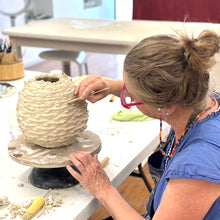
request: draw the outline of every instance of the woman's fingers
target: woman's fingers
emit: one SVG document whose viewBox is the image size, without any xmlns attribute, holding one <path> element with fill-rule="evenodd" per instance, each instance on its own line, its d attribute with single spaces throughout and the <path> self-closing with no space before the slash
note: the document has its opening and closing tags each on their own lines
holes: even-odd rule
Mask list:
<svg viewBox="0 0 220 220">
<path fill-rule="evenodd" d="M 80 174 L 76 171 L 69 165 L 67 165 L 66 168 L 71 175 L 80 182 L 80 178 L 81 174 Z"/>
<path fill-rule="evenodd" d="M 96 196 L 103 190 L 107 187 L 111 185 L 109 179 L 106 174 L 102 168 L 100 163 L 98 159 L 96 154 L 93 158 L 88 152 L 84 152 L 80 152 L 74 153 L 70 155 L 70 159 L 81 174 L 74 170 L 71 166 L 67 166 L 67 169 L 73 177 L 77 179 L 92 195 Z"/>
<path fill-rule="evenodd" d="M 92 102 L 94 102 L 101 99 L 107 95 L 108 95 L 108 91 L 104 91 L 99 93 L 95 95 L 91 95 L 92 92 L 95 91 L 108 87 L 107 82 L 100 76 L 96 75 L 92 75 L 90 76 L 89 76 L 81 82 L 79 84 L 74 91 L 74 94 L 79 96 L 82 100 L 87 99 Z"/>
<path fill-rule="evenodd" d="M 79 152 L 75 154 L 74 153 L 76 160 L 77 158 L 77 162 L 81 161 L 80 162 L 79 164 L 78 162 L 79 170 L 83 172 L 83 169 L 85 169 L 89 172 L 93 172 L 98 168 L 99 162 L 96 158 L 95 160 L 95 156 L 93 157 L 90 153 L 82 151 Z"/>
<path fill-rule="evenodd" d="M 74 165 L 79 171 L 82 174 L 80 175 L 84 175 L 86 174 L 85 170 L 89 172 L 94 172 L 95 168 L 96 170 L 96 164 L 95 166 L 94 162 L 95 164 L 94 159 L 88 152 L 84 152 L 80 151 L 81 152 L 73 153 L 70 155 L 70 159 Z"/>
</svg>

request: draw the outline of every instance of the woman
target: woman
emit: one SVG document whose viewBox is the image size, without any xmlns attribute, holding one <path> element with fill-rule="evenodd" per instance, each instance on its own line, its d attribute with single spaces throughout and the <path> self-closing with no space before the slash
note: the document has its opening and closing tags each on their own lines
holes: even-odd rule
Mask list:
<svg viewBox="0 0 220 220">
<path fill-rule="evenodd" d="M 156 185 L 148 200 L 147 208 L 148 214 L 141 216 L 135 212 L 123 199 L 112 185 L 101 167 L 96 154 L 94 157 L 84 152 L 73 153 L 69 158 L 80 171 L 81 175 L 76 172 L 68 165 L 67 170 L 94 196 L 106 207 L 114 219 L 148 219 L 161 220 L 165 219 L 172 220 L 220 219 L 220 114 L 218 98 L 209 92 L 209 68 L 214 65 L 214 54 L 219 51 L 219 36 L 214 32 L 207 30 L 201 33 L 196 40 L 183 34 L 177 37 L 164 35 L 153 36 L 143 40 L 128 52 L 124 64 L 123 81 L 106 79 L 99 76 L 90 76 L 79 84 L 74 93 L 79 95 L 82 99 L 86 99 L 94 103 L 109 94 L 121 95 L 122 106 L 129 108 L 135 106 L 146 115 L 156 119 L 160 119 L 160 150 L 149 157 L 149 167 Z M 162 120 L 170 124 L 172 128 L 167 142 L 164 147 L 161 140 L 162 129 Z M 93 96 L 89 93 L 108 86 L 108 90 Z M 126 96 L 131 97 L 131 103 L 127 102 Z"/>
</svg>

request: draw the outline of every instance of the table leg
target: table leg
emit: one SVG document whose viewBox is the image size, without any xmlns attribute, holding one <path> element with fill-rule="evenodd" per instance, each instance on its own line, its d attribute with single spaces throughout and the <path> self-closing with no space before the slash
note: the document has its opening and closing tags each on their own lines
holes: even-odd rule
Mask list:
<svg viewBox="0 0 220 220">
<path fill-rule="evenodd" d="M 18 44 L 17 39 L 10 36 L 8 37 L 13 41 L 12 46 L 13 51 L 15 55 L 15 58 L 17 59 L 21 58 L 19 59 L 22 59 L 22 54 L 21 45 Z"/>
<path fill-rule="evenodd" d="M 18 58 L 22 59 L 22 57 L 21 46 L 16 46 L 15 49 L 15 58 L 20 59 Z"/>
</svg>

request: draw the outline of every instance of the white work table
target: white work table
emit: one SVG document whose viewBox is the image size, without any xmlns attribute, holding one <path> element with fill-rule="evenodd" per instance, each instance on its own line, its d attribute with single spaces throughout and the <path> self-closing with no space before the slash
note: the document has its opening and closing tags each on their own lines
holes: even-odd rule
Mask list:
<svg viewBox="0 0 220 220">
<path fill-rule="evenodd" d="M 211 29 L 216 31 L 220 31 L 220 24 L 210 23 L 191 22 L 161 21 L 137 20 L 127 21 L 105 20 L 86 19 L 68 18 L 54 18 L 52 19 L 44 20 L 20 26 L 9 28 L 2 31 L 2 33 L 9 36 L 13 41 L 15 51 L 16 50 L 18 57 L 22 57 L 21 50 L 21 46 L 27 46 L 53 48 L 67 50 L 82 50 L 90 52 L 95 52 L 119 54 L 126 54 L 129 48 L 144 38 L 156 34 L 176 34 L 175 31 L 182 31 L 186 30 L 196 35 L 205 29 Z"/>
<path fill-rule="evenodd" d="M 89 114 L 88 129 L 100 136 L 102 144 L 102 148 L 99 154 L 99 161 L 108 156 L 110 160 L 104 169 L 109 177 L 113 185 L 116 187 L 147 157 L 155 148 L 159 142 L 159 120 L 153 120 L 142 122 L 120 122 L 111 119 L 111 115 L 122 108 L 117 97 L 114 102 L 109 102 L 109 96 L 104 99 L 94 104 L 88 103 Z M 32 168 L 18 163 L 12 160 L 8 153 L 8 144 L 12 138 L 10 131 L 16 136 L 16 124 L 15 111 L 18 94 L 17 92 L 10 97 L 0 98 L 0 132 L 1 136 L 0 171 L 0 197 L 7 196 L 10 202 L 17 203 L 23 203 L 32 199 L 40 195 L 44 195 L 47 191 L 36 187 L 30 184 L 28 180 L 28 176 Z M 62 207 L 57 207 L 52 211 L 38 218 L 40 220 L 46 219 L 61 220 L 59 219 L 71 220 L 75 219 L 82 220 L 86 219 L 99 207 L 100 203 L 92 196 L 79 184 L 68 188 L 60 189 L 55 189 L 52 191 L 58 193 L 58 197 L 63 199 Z M 8 82 L 15 86 L 18 92 L 23 86 L 24 80 L 31 78 L 40 73 L 28 71 L 25 71 L 25 78 Z M 8 209 L 0 208 L 0 214 Z M 168 130 L 168 126 L 164 125 L 164 130 Z M 17 186 L 21 183 L 25 185 L 22 187 Z M 9 217 L 5 219 L 11 219 Z"/>
</svg>

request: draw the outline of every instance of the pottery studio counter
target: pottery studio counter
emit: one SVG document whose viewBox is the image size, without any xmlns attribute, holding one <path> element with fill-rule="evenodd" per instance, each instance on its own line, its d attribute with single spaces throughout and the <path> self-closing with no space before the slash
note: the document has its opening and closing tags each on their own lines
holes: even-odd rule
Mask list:
<svg viewBox="0 0 220 220">
<path fill-rule="evenodd" d="M 139 122 L 122 122 L 111 119 L 111 115 L 122 108 L 119 98 L 116 98 L 114 102 L 109 102 L 110 96 L 94 104 L 88 103 L 89 116 L 88 127 L 87 129 L 93 132 L 99 136 L 101 140 L 101 150 L 99 153 L 99 161 L 108 156 L 110 160 L 104 169 L 108 175 L 113 185 L 116 187 L 121 184 L 126 177 L 153 151 L 159 142 L 159 120 L 154 120 Z M 40 195 L 44 195 L 48 190 L 39 188 L 32 185 L 28 180 L 28 176 L 33 168 L 16 162 L 8 155 L 8 144 L 12 139 L 21 134 L 16 119 L 16 105 L 18 96 L 18 92 L 23 86 L 24 81 L 40 73 L 39 72 L 25 71 L 25 76 L 19 80 L 7 81 L 16 87 L 16 92 L 12 95 L 8 97 L 4 97 L 0 98 L 0 127 L 1 141 L 0 145 L 1 149 L 0 158 L 0 198 L 6 196 L 11 203 L 25 204 Z M 92 196 L 79 184 L 71 187 L 60 189 L 52 189 L 51 196 L 62 201 L 61 207 L 55 207 L 47 213 L 39 217 L 38 220 L 48 219 L 59 220 L 63 218 L 66 220 L 72 220 L 74 219 L 85 220 L 99 207 L 100 203 Z M 0 207 L 0 215 L 9 214 L 5 219 L 10 219 L 9 211 L 10 205 L 4 207 Z M 164 130 L 168 130 L 168 126 L 164 124 Z M 20 217 L 15 218 L 20 220 Z"/>
</svg>

